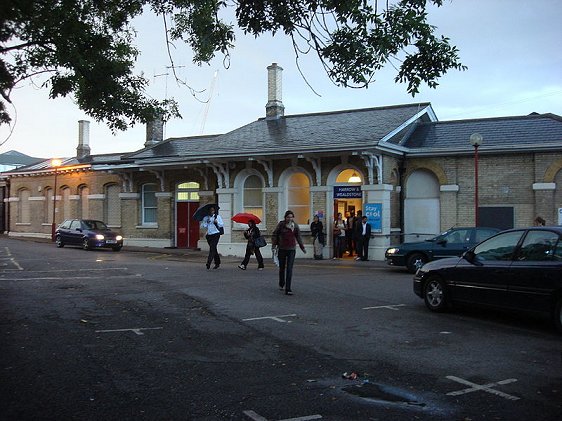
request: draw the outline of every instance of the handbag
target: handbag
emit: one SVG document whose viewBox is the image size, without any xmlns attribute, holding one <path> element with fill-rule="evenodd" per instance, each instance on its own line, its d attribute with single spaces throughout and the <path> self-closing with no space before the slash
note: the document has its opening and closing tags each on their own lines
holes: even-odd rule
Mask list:
<svg viewBox="0 0 562 421">
<path fill-rule="evenodd" d="M 266 246 L 267 244 L 265 237 L 262 235 L 261 235 L 254 240 L 254 243 L 255 247 L 260 248 Z"/>
<path fill-rule="evenodd" d="M 218 228 L 217 226 L 219 233 L 219 235 L 224 235 L 224 227 L 220 226 Z"/>
</svg>

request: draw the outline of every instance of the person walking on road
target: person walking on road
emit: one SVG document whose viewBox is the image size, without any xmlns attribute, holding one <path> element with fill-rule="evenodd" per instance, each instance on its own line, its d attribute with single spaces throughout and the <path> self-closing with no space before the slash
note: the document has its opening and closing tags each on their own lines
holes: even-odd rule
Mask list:
<svg viewBox="0 0 562 421">
<path fill-rule="evenodd" d="M 251 219 L 248 222 L 248 229 L 244 231 L 244 236 L 247 240 L 246 253 L 243 261 L 238 267 L 243 270 L 246 270 L 251 256 L 253 254 L 255 254 L 258 264 L 258 270 L 263 270 L 264 266 L 263 258 L 259 247 L 256 247 L 255 242 L 256 239 L 261 236 L 260 230 L 256 225 L 255 221 Z"/>
<path fill-rule="evenodd" d="M 209 252 L 206 265 L 207 270 L 210 270 L 211 262 L 214 261 L 214 265 L 213 269 L 217 269 L 220 267 L 221 261 L 217 248 L 221 233 L 224 232 L 224 223 L 221 216 L 218 213 L 214 207 L 209 207 L 209 214 L 203 218 L 201 226 L 207 229 L 206 238 L 209 248 Z"/>
<path fill-rule="evenodd" d="M 293 295 L 291 288 L 293 267 L 296 254 L 296 245 L 298 244 L 303 253 L 307 253 L 302 240 L 299 227 L 294 221 L 294 214 L 291 210 L 285 211 L 284 220 L 280 221 L 272 234 L 272 249 L 277 249 L 278 253 L 279 267 L 279 289 L 284 290 L 286 295 Z"/>
</svg>

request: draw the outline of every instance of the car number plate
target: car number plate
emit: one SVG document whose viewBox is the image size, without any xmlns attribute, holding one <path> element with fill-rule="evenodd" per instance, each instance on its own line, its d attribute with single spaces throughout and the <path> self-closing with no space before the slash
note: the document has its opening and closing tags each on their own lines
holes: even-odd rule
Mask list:
<svg viewBox="0 0 562 421">
<path fill-rule="evenodd" d="M 116 240 L 106 240 L 106 243 L 109 244 L 116 244 Z"/>
</svg>

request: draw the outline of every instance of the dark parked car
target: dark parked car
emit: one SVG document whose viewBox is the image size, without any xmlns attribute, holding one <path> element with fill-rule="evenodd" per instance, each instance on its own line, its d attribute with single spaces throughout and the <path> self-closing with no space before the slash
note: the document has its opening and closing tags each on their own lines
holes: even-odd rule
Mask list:
<svg viewBox="0 0 562 421">
<path fill-rule="evenodd" d="M 562 227 L 533 227 L 504 231 L 484 241 L 465 253 L 461 258 L 448 258 L 428 263 L 417 271 L 413 283 L 414 293 L 425 300 L 426 307 L 436 312 L 444 311 L 457 303 L 465 303 L 551 315 L 557 328 L 562 332 Z"/>
<path fill-rule="evenodd" d="M 55 238 L 57 247 L 63 247 L 66 245 L 77 245 L 87 250 L 95 248 L 110 248 L 114 251 L 120 251 L 123 245 L 123 237 L 120 235 L 110 230 L 104 222 L 96 220 L 84 219 L 68 219 L 59 225 L 55 233 Z"/>
<path fill-rule="evenodd" d="M 406 266 L 411 273 L 415 273 L 418 268 L 427 262 L 447 257 L 456 256 L 461 256 L 464 252 L 485 239 L 501 231 L 495 228 L 475 227 L 460 227 L 453 228 L 433 238 L 424 241 L 418 242 L 403 243 L 399 245 L 388 248 L 385 253 L 385 259 L 388 264 L 399 266 Z"/>
</svg>

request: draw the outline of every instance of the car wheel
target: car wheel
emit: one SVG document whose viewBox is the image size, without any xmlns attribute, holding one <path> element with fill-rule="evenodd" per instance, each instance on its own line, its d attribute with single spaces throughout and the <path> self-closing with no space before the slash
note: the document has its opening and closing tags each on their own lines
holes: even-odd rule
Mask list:
<svg viewBox="0 0 562 421">
<path fill-rule="evenodd" d="M 443 280 L 437 276 L 431 276 L 425 284 L 424 291 L 424 300 L 426 305 L 429 310 L 436 312 L 441 312 L 446 310 L 448 305 L 448 298 L 446 289 L 445 284 Z"/>
<path fill-rule="evenodd" d="M 122 246 L 115 246 L 117 247 L 113 247 L 112 250 L 115 252 L 119 252 L 121 250 Z"/>
<path fill-rule="evenodd" d="M 56 246 L 60 248 L 64 247 L 64 242 L 63 242 L 61 237 L 62 236 L 58 235 L 56 237 Z"/>
<path fill-rule="evenodd" d="M 553 315 L 553 319 L 555 326 L 558 331 L 562 333 L 562 297 L 559 297 L 556 303 Z"/>
<path fill-rule="evenodd" d="M 83 238 L 82 248 L 85 250 L 90 250 L 89 242 L 87 238 L 85 238 L 84 240 Z"/>
<path fill-rule="evenodd" d="M 406 264 L 407 268 L 410 273 L 416 273 L 417 269 L 427 262 L 428 261 L 427 256 L 421 253 L 412 253 L 408 258 Z"/>
</svg>

